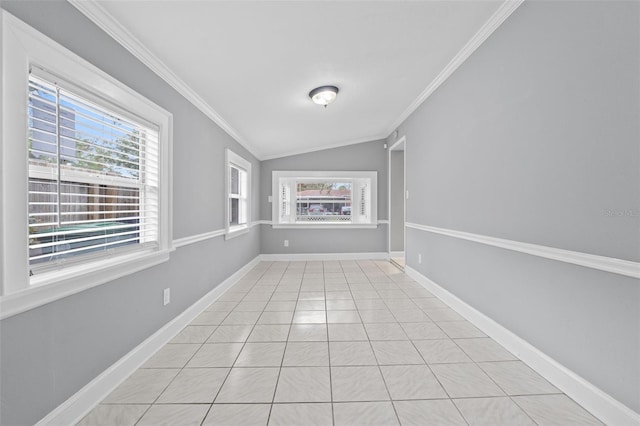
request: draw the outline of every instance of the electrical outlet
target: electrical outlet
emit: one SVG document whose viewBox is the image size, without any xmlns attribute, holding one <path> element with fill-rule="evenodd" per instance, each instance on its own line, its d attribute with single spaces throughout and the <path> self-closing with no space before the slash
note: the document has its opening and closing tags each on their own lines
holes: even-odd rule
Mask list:
<svg viewBox="0 0 640 426">
<path fill-rule="evenodd" d="M 163 292 L 163 306 L 165 306 L 169 304 L 170 302 L 170 288 L 166 288 Z"/>
<path fill-rule="evenodd" d="M 409 192 L 410 191 L 406 190 L 406 199 L 409 199 Z"/>
<path fill-rule="evenodd" d="M 270 194 L 268 197 L 268 202 L 271 203 L 272 203 L 273 198 L 272 197 Z"/>
<path fill-rule="evenodd" d="M 289 240 L 284 240 L 284 247 L 289 247 Z"/>
<path fill-rule="evenodd" d="M 422 264 L 422 254 L 418 254 L 418 263 L 421 264 Z"/>
</svg>

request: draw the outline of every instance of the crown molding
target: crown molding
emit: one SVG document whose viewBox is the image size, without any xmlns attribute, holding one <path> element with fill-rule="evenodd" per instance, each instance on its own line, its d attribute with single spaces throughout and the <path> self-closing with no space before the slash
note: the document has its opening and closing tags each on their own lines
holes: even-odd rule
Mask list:
<svg viewBox="0 0 640 426">
<path fill-rule="evenodd" d="M 465 45 L 429 85 L 405 110 L 386 131 L 381 134 L 314 148 L 288 151 L 275 154 L 265 155 L 241 136 L 239 132 L 235 129 L 201 97 L 130 32 L 123 26 L 95 0 L 67 0 L 73 6 L 104 31 L 167 83 L 177 91 L 260 161 L 308 153 L 376 140 L 384 139 L 409 117 L 473 52 L 520 6 L 524 0 L 506 0 L 481 28 Z"/>
<path fill-rule="evenodd" d="M 390 135 L 394 131 L 441 85 L 455 72 L 478 47 L 482 45 L 487 38 L 525 1 L 523 0 L 508 0 L 503 2 L 501 6 L 494 13 L 435 78 L 424 90 L 393 123 L 386 131 L 386 135 Z"/>
<path fill-rule="evenodd" d="M 68 0 L 68 2 L 121 45 L 190 102 L 231 137 L 259 160 L 262 160 L 260 152 L 239 134 L 235 129 L 186 83 L 179 77 L 128 30 L 121 24 L 95 0 Z"/>
</svg>

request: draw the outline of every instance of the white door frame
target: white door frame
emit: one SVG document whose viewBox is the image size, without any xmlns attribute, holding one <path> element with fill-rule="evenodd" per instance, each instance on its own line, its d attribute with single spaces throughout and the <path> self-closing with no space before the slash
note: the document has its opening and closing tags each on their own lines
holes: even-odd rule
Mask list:
<svg viewBox="0 0 640 426">
<path fill-rule="evenodd" d="M 405 225 L 403 229 L 404 236 L 403 241 L 403 251 L 406 257 L 406 202 L 407 198 L 406 177 L 407 172 L 406 169 L 406 136 L 403 136 L 392 144 L 388 151 L 388 216 L 389 220 L 388 233 L 388 253 L 390 258 L 392 257 L 391 242 L 391 227 L 392 223 L 391 210 L 392 203 L 391 202 L 391 154 L 397 146 L 404 144 L 403 169 L 403 221 Z"/>
</svg>

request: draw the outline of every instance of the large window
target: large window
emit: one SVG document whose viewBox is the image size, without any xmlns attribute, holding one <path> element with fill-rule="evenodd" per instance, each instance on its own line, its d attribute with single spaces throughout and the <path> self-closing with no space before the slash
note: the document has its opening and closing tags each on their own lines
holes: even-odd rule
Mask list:
<svg viewBox="0 0 640 426">
<path fill-rule="evenodd" d="M 273 209 L 274 227 L 299 227 L 303 226 L 316 227 L 365 227 L 376 226 L 377 218 L 377 208 L 376 204 L 377 196 L 377 172 L 361 172 L 273 171 L 273 194 L 278 198 L 274 200 Z"/>
<path fill-rule="evenodd" d="M 158 231 L 158 132 L 156 127 L 142 124 L 123 117 L 110 109 L 106 103 L 99 105 L 85 99 L 70 89 L 72 85 L 32 67 L 29 82 L 28 124 L 29 188 L 28 192 L 29 214 L 28 232 L 31 273 L 110 252 L 120 248 L 156 242 Z"/>
<path fill-rule="evenodd" d="M 2 158 L 0 225 L 0 315 L 5 317 L 166 261 L 171 250 L 171 160 L 172 116 L 168 112 L 1 9 L 2 23 Z"/>
<path fill-rule="evenodd" d="M 233 152 L 227 149 L 226 154 L 226 176 L 227 198 L 226 223 L 226 237 L 228 238 L 242 234 L 248 230 L 250 222 L 250 199 L 251 177 L 251 163 Z"/>
</svg>

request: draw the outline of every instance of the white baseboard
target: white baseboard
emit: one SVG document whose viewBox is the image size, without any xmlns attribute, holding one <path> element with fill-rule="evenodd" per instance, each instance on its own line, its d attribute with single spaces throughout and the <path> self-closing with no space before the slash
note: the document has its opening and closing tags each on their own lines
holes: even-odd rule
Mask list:
<svg viewBox="0 0 640 426">
<path fill-rule="evenodd" d="M 388 253 L 382 252 L 372 252 L 368 253 L 298 253 L 266 254 L 260 255 L 260 260 L 265 261 L 314 261 L 349 260 L 387 260 L 389 257 Z"/>
<path fill-rule="evenodd" d="M 405 252 L 403 251 L 391 251 L 389 255 L 390 255 L 391 258 L 404 258 L 405 256 Z"/>
<path fill-rule="evenodd" d="M 128 353 L 38 422 L 36 426 L 53 425 L 72 425 L 77 423 L 111 392 L 194 319 L 223 294 L 243 276 L 259 263 L 261 256 L 257 256 L 171 321 Z"/>
<path fill-rule="evenodd" d="M 411 267 L 405 266 L 405 273 L 432 293 L 528 365 L 550 382 L 606 424 L 614 426 L 640 425 L 640 415 L 572 371 L 562 365 L 547 355 L 504 327 L 466 303 Z"/>
</svg>

